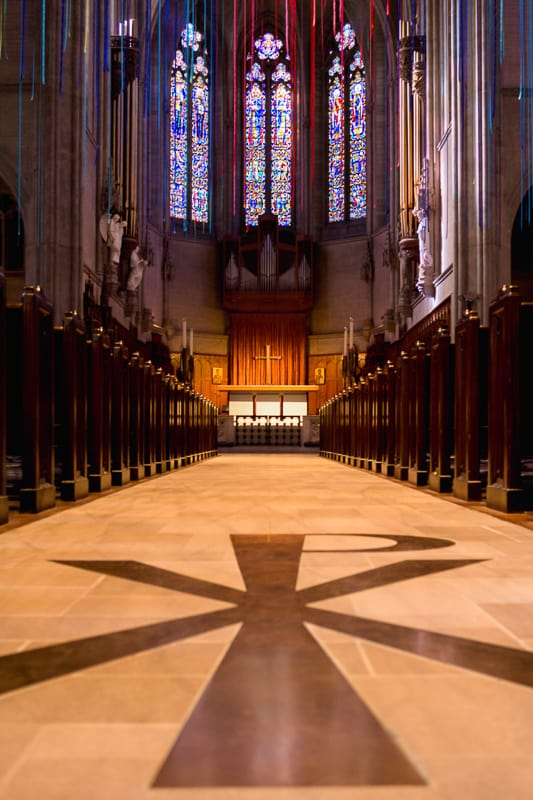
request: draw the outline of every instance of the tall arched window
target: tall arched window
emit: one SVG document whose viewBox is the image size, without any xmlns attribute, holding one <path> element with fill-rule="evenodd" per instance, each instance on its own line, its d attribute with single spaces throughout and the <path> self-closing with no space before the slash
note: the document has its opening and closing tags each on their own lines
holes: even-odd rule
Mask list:
<svg viewBox="0 0 533 800">
<path fill-rule="evenodd" d="M 359 219 L 366 216 L 366 97 L 364 64 L 353 29 L 346 23 L 343 30 L 336 35 L 336 51 L 333 55 L 328 72 L 328 182 L 329 192 L 328 219 L 330 223 Z"/>
<path fill-rule="evenodd" d="M 293 125 L 293 93 L 288 55 L 284 55 L 283 42 L 266 32 L 261 38 L 255 41 L 254 55 L 251 66 L 246 76 L 245 117 L 245 137 L 244 194 L 245 224 L 249 226 L 257 225 L 259 216 L 268 211 L 277 215 L 280 226 L 290 226 L 292 221 Z"/>
<path fill-rule="evenodd" d="M 181 35 L 181 46 L 176 52 L 172 68 L 170 91 L 170 216 L 185 221 L 207 223 L 209 216 L 209 73 L 207 61 L 207 54 L 202 46 L 203 37 L 189 22 Z"/>
</svg>

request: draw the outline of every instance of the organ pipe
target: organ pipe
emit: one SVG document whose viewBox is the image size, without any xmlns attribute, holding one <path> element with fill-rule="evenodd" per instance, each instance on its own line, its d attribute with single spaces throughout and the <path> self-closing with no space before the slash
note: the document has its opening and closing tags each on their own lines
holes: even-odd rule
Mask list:
<svg viewBox="0 0 533 800">
<path fill-rule="evenodd" d="M 126 235 L 132 239 L 137 239 L 137 190 L 138 137 L 137 120 L 139 105 L 139 43 L 136 37 L 124 34 L 113 37 L 111 41 L 112 57 L 112 159 L 114 184 L 118 190 L 118 196 L 121 206 L 119 210 L 127 224 Z"/>
</svg>

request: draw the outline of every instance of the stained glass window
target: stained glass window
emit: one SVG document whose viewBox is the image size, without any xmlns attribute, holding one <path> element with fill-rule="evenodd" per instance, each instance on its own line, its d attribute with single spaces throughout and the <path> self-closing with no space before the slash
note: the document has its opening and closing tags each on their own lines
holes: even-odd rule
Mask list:
<svg viewBox="0 0 533 800">
<path fill-rule="evenodd" d="M 364 63 L 352 27 L 347 23 L 336 36 L 337 53 L 333 53 L 328 72 L 328 134 L 329 222 L 336 222 L 359 219 L 366 216 L 366 96 Z"/>
<path fill-rule="evenodd" d="M 203 36 L 189 23 L 181 34 L 181 48 L 177 50 L 172 69 L 170 91 L 170 216 L 178 219 L 207 223 L 209 214 L 209 72 L 206 52 L 202 48 Z"/>
<path fill-rule="evenodd" d="M 277 215 L 280 226 L 289 226 L 292 221 L 292 164 L 293 142 L 293 95 L 288 56 L 283 56 L 283 43 L 270 33 L 265 33 L 255 44 L 254 58 L 246 77 L 245 120 L 245 170 L 244 193 L 245 225 L 257 225 L 259 216 L 267 211 Z"/>
</svg>

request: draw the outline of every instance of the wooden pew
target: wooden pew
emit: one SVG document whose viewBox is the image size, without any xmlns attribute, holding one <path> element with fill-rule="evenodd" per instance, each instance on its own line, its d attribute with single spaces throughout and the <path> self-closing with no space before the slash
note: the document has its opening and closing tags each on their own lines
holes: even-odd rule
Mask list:
<svg viewBox="0 0 533 800">
<path fill-rule="evenodd" d="M 480 326 L 479 317 L 475 311 L 470 311 L 457 323 L 455 338 L 455 426 L 453 494 L 464 500 L 480 500 L 482 495 L 481 461 L 487 457 L 487 387 L 488 329 Z"/>
<path fill-rule="evenodd" d="M 486 495 L 487 505 L 507 513 L 530 507 L 533 501 L 531 479 L 533 460 L 533 425 L 531 411 L 531 343 L 533 335 L 533 303 L 522 303 L 518 286 L 505 286 L 490 307 L 489 342 L 489 364 L 488 477 Z"/>
<path fill-rule="evenodd" d="M 373 430 L 372 407 L 372 389 L 373 377 L 361 377 L 359 382 L 361 386 L 362 400 L 361 418 L 362 422 L 363 432 L 362 442 L 363 446 L 362 451 L 362 457 L 360 461 L 360 466 L 365 469 L 372 470 L 372 450 Z"/>
<path fill-rule="evenodd" d="M 367 376 L 370 382 L 371 396 L 371 468 L 375 473 L 381 473 L 386 454 L 386 436 L 387 432 L 386 427 L 387 420 L 386 411 L 386 378 L 383 369 L 378 367 L 374 373 Z"/>
<path fill-rule="evenodd" d="M 348 390 L 348 406 L 347 410 L 348 414 L 348 418 L 347 423 L 348 427 L 346 440 L 347 454 L 347 462 L 354 467 L 356 463 L 357 437 L 357 429 L 356 425 L 357 405 L 358 396 L 354 386 L 350 386 Z"/>
<path fill-rule="evenodd" d="M 408 387 L 409 425 L 408 440 L 409 460 L 408 481 L 416 486 L 426 485 L 428 481 L 429 420 L 429 358 L 425 343 L 419 340 L 412 351 L 409 359 L 408 378 Z"/>
<path fill-rule="evenodd" d="M 21 465 L 21 479 L 12 484 L 11 493 L 19 498 L 21 513 L 36 513 L 55 506 L 56 494 L 54 470 L 54 351 L 52 307 L 38 288 L 26 287 L 22 295 L 21 304 L 6 307 L 6 318 L 9 335 L 6 361 L 9 379 L 9 390 L 7 394 L 7 453 L 12 462 Z"/>
<path fill-rule="evenodd" d="M 177 430 L 176 434 L 177 464 L 178 468 L 184 465 L 185 441 L 184 427 L 185 425 L 185 405 L 184 401 L 185 397 L 185 388 L 183 384 L 178 383 L 177 396 Z"/>
<path fill-rule="evenodd" d="M 130 406 L 129 363 L 128 350 L 120 340 L 113 345 L 111 357 L 111 466 L 112 484 L 116 486 L 125 485 L 130 482 L 131 476 L 129 464 L 129 447 L 130 425 L 129 410 Z"/>
<path fill-rule="evenodd" d="M 166 383 L 167 401 L 169 412 L 167 430 L 167 470 L 179 468 L 179 389 L 177 380 L 175 376 L 169 375 Z"/>
<path fill-rule="evenodd" d="M 183 449 L 182 464 L 185 465 L 192 463 L 193 437 L 194 439 L 193 426 L 192 401 L 191 396 L 191 389 L 189 385 L 184 385 L 183 402 Z"/>
<path fill-rule="evenodd" d="M 4 275 L 0 270 L 0 525 L 8 522 L 8 503 L 6 477 L 6 460 L 7 456 L 6 441 L 7 432 L 6 389 L 7 372 L 6 367 L 6 284 Z"/>
<path fill-rule="evenodd" d="M 339 428 L 338 451 L 338 459 L 344 463 L 348 463 L 349 445 L 350 430 L 349 399 L 348 390 L 344 390 L 339 396 L 339 405 L 338 409 L 339 415 Z"/>
<path fill-rule="evenodd" d="M 202 394 L 198 397 L 199 409 L 199 455 L 202 460 L 206 458 L 208 448 L 207 433 L 207 408 L 205 398 Z"/>
<path fill-rule="evenodd" d="M 87 350 L 85 325 L 76 312 L 66 314 L 62 328 L 54 329 L 55 347 L 55 447 L 56 471 L 60 471 L 57 481 L 61 499 L 72 501 L 88 496 L 89 484 L 87 469 Z"/>
<path fill-rule="evenodd" d="M 200 427 L 199 420 L 199 411 L 198 396 L 192 387 L 189 394 L 189 459 L 191 464 L 198 460 L 199 450 L 199 431 Z"/>
<path fill-rule="evenodd" d="M 209 453 L 212 457 L 217 455 L 217 441 L 218 419 L 218 409 L 213 401 L 209 401 L 210 403 L 210 444 Z"/>
<path fill-rule="evenodd" d="M 167 412 L 168 414 L 166 389 L 164 381 L 164 377 L 162 368 L 156 368 L 154 376 L 154 441 L 155 463 L 156 473 L 161 474 L 167 471 L 166 440 Z"/>
<path fill-rule="evenodd" d="M 139 352 L 134 352 L 130 361 L 130 474 L 131 480 L 140 480 L 145 477 L 145 467 L 144 458 L 146 413 L 145 408 L 146 399 L 145 384 L 145 369 L 144 360 Z"/>
<path fill-rule="evenodd" d="M 363 469 L 367 467 L 367 450 L 368 438 L 367 415 L 368 393 L 368 385 L 365 378 L 361 378 L 359 382 L 355 385 L 355 390 L 358 396 L 356 420 L 357 430 L 357 439 L 356 466 Z"/>
<path fill-rule="evenodd" d="M 328 399 L 318 410 L 319 420 L 319 454 L 324 457 L 327 457 L 329 450 L 328 451 L 329 428 L 329 413 L 330 403 Z"/>
<path fill-rule="evenodd" d="M 429 487 L 438 492 L 451 492 L 453 478 L 451 464 L 453 448 L 454 422 L 454 352 L 455 348 L 452 343 L 448 328 L 443 326 L 433 337 L 431 344 L 430 383 L 430 433 L 429 456 Z"/>
<path fill-rule="evenodd" d="M 397 370 L 395 364 L 389 360 L 386 364 L 384 369 L 385 381 L 385 393 L 384 424 L 386 429 L 385 440 L 385 449 L 382 467 L 382 473 L 389 477 L 393 477 L 395 473 L 396 452 L 397 444 L 397 417 L 396 413 L 397 401 Z"/>
<path fill-rule="evenodd" d="M 395 455 L 394 478 L 401 480 L 408 480 L 410 462 L 410 444 L 409 440 L 410 426 L 410 394 L 409 390 L 410 366 L 408 352 L 402 351 L 396 363 L 396 381 L 395 425 L 396 429 L 395 444 Z"/>
<path fill-rule="evenodd" d="M 101 328 L 94 330 L 87 344 L 88 350 L 88 376 L 87 383 L 88 417 L 87 431 L 88 445 L 88 467 L 89 491 L 95 493 L 104 491 L 111 488 L 111 343 L 108 335 Z"/>
<path fill-rule="evenodd" d="M 145 476 L 152 476 L 156 474 L 155 435 L 155 416 L 156 412 L 155 397 L 155 367 L 151 361 L 146 361 L 144 367 L 144 408 L 145 414 L 144 437 L 144 464 Z"/>
<path fill-rule="evenodd" d="M 351 431 L 350 448 L 353 466 L 358 468 L 362 450 L 361 431 L 361 390 L 358 384 L 352 387 L 352 396 L 350 412 Z"/>
</svg>

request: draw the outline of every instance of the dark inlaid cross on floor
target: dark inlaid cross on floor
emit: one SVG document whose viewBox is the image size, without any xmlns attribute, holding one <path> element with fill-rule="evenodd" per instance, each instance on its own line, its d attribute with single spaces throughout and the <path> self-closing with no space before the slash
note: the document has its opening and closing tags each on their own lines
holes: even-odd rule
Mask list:
<svg viewBox="0 0 533 800">
<path fill-rule="evenodd" d="M 59 563 L 233 604 L 231 608 L 0 657 L 0 693 L 13 690 L 239 622 L 242 626 L 191 714 L 156 779 L 154 786 L 255 786 L 421 784 L 424 780 L 306 629 L 307 622 L 409 652 L 529 686 L 533 685 L 533 653 L 309 607 L 311 603 L 474 564 L 479 560 L 406 560 L 300 590 L 295 589 L 305 536 L 240 535 L 231 538 L 246 587 L 246 592 L 135 562 L 121 561 L 63 561 Z M 451 546 L 450 540 L 384 535 L 384 550 L 401 552 Z"/>
</svg>

